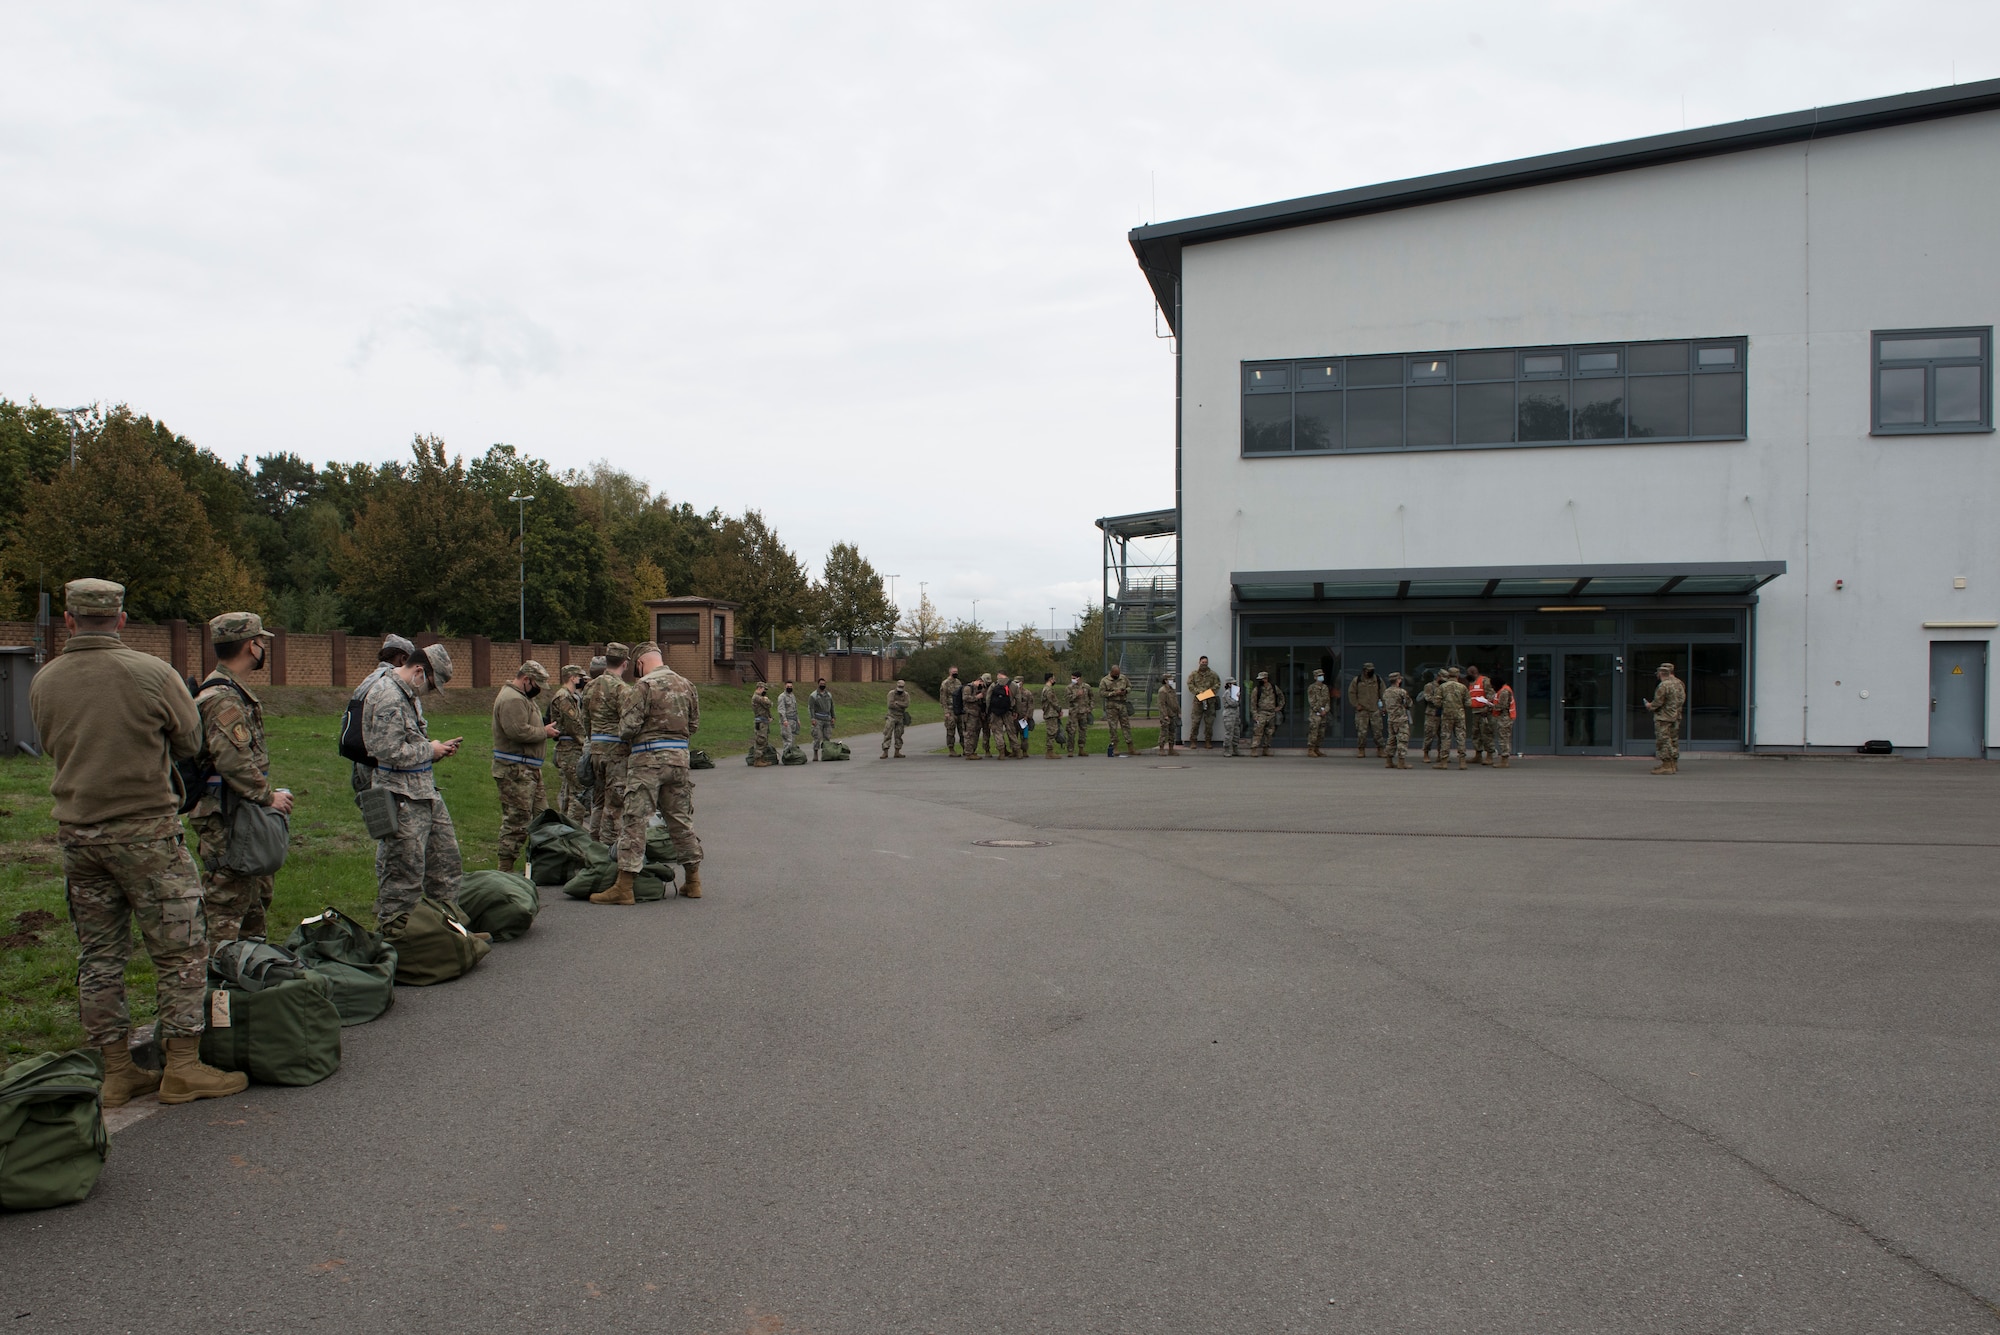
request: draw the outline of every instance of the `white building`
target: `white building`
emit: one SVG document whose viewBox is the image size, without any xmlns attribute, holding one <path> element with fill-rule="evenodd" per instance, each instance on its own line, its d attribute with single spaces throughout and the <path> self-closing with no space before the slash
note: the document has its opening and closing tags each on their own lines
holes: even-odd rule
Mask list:
<svg viewBox="0 0 2000 1335">
<path fill-rule="evenodd" d="M 1521 696 L 1516 743 L 1529 752 L 1651 752 L 1651 724 L 1637 702 L 1665 658 L 1690 682 L 1689 749 L 1848 750 L 1872 738 L 1921 755 L 1984 755 L 1992 738 L 1988 646 L 2000 614 L 2000 461 L 1993 436 L 1992 335 L 2000 284 L 2000 80 L 1567 152 L 1135 229 L 1130 241 L 1180 341 L 1176 496 L 1180 542 L 1179 662 L 1203 653 L 1243 675 L 1270 668 L 1297 700 L 1316 665 L 1344 682 L 1367 660 L 1386 672 L 1474 661 Z"/>
</svg>

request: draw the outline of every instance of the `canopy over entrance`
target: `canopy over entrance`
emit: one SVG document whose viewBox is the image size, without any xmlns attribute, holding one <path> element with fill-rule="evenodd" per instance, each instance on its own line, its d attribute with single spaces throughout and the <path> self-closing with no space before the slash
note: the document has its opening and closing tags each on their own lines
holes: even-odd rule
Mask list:
<svg viewBox="0 0 2000 1335">
<path fill-rule="evenodd" d="M 1482 567 L 1450 567 L 1232 572 L 1233 599 L 1237 606 L 1277 602 L 1319 602 L 1526 599 L 1555 604 L 1594 603 L 1609 599 L 1696 597 L 1746 597 L 1787 570 L 1784 561 L 1761 561 Z"/>
</svg>

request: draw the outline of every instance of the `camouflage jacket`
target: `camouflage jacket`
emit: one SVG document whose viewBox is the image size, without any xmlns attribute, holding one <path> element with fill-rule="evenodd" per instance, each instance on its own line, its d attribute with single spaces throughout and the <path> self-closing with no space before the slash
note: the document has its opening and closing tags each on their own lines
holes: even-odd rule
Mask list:
<svg viewBox="0 0 2000 1335">
<path fill-rule="evenodd" d="M 1197 667 L 1187 678 L 1186 687 L 1190 697 L 1196 697 L 1195 704 L 1196 709 L 1216 708 L 1220 703 L 1221 678 L 1210 668 Z M 1205 702 L 1197 699 L 1202 691 L 1216 692 L 1215 697 Z"/>
<path fill-rule="evenodd" d="M 753 693 L 751 701 L 753 716 L 753 721 L 762 721 L 768 723 L 772 716 L 772 703 L 768 694 Z"/>
<path fill-rule="evenodd" d="M 1331 704 L 1331 691 L 1324 682 L 1316 680 L 1307 687 L 1306 695 L 1308 716 L 1317 716 L 1327 712 Z"/>
<path fill-rule="evenodd" d="M 975 712 L 983 714 L 985 710 L 985 699 L 988 688 L 987 684 L 975 679 L 966 683 L 963 695 L 964 712 Z"/>
<path fill-rule="evenodd" d="M 775 712 L 782 723 L 796 728 L 799 722 L 798 701 L 795 692 L 783 691 L 776 698 Z"/>
<path fill-rule="evenodd" d="M 427 799 L 437 796 L 432 771 L 433 760 L 424 711 L 414 691 L 392 672 L 380 678 L 364 699 L 362 715 L 364 742 L 369 753 L 378 760 L 374 785 L 409 797 Z"/>
<path fill-rule="evenodd" d="M 557 692 L 551 702 L 549 721 L 555 723 L 560 731 L 555 741 L 559 750 L 566 744 L 581 744 L 587 740 L 587 724 L 584 716 L 580 692 L 569 688 L 563 688 Z"/>
<path fill-rule="evenodd" d="M 1357 713 L 1372 712 L 1378 708 L 1383 696 L 1384 680 L 1378 676 L 1361 675 L 1354 678 L 1348 685 L 1348 699 Z"/>
<path fill-rule="evenodd" d="M 1090 714 L 1093 707 L 1093 697 L 1092 688 L 1085 682 L 1079 680 L 1072 683 L 1068 688 L 1068 709 L 1072 716 L 1081 718 Z"/>
<path fill-rule="evenodd" d="M 1666 721 L 1678 721 L 1681 717 L 1685 700 L 1685 685 L 1678 677 L 1669 677 L 1660 681 L 1653 699 L 1655 719 Z"/>
<path fill-rule="evenodd" d="M 1181 702 L 1179 689 L 1170 684 L 1163 682 L 1156 692 L 1157 715 L 1162 719 L 1177 718 L 1181 715 Z"/>
<path fill-rule="evenodd" d="M 528 697 L 509 684 L 503 684 L 499 690 L 492 710 L 493 752 L 492 773 L 495 778 L 505 775 L 518 763 L 501 759 L 502 752 L 542 761 L 547 739 L 540 711 Z"/>
<path fill-rule="evenodd" d="M 166 821 L 179 828 L 170 757 L 191 758 L 200 752 L 202 729 L 200 716 L 179 673 L 159 659 L 124 646 L 115 635 L 79 634 L 37 672 L 29 689 L 30 711 L 46 752 L 55 761 L 53 818 L 65 825 L 94 825 L 127 818 Z"/>
<path fill-rule="evenodd" d="M 1419 693 L 1423 706 L 1429 711 L 1434 712 L 1439 709 L 1439 700 L 1437 694 L 1437 682 L 1434 680 L 1424 683 Z"/>
<path fill-rule="evenodd" d="M 202 719 L 204 744 L 218 779 L 245 800 L 268 806 L 272 798 L 261 703 L 245 688 L 239 696 L 240 680 L 227 667 L 217 664 L 195 702 Z M 192 814 L 199 818 L 220 813 L 222 803 L 221 784 L 211 783 Z"/>
<path fill-rule="evenodd" d="M 959 714 L 963 712 L 965 683 L 962 678 L 948 674 L 940 683 L 939 692 L 940 702 L 950 714 Z"/>
<path fill-rule="evenodd" d="M 1130 678 L 1121 673 L 1115 677 L 1107 673 L 1100 681 L 1097 688 L 1099 695 L 1108 711 L 1115 703 L 1122 708 L 1128 700 L 1130 688 Z"/>
<path fill-rule="evenodd" d="M 696 686 L 669 667 L 663 666 L 647 674 L 629 688 L 621 687 L 622 711 L 615 731 L 628 743 L 636 746 L 647 742 L 668 739 L 686 740 L 699 727 L 699 701 Z M 672 749 L 661 752 L 685 765 L 689 757 L 687 750 Z"/>
<path fill-rule="evenodd" d="M 830 691 L 819 689 L 813 692 L 809 698 L 809 711 L 811 719 L 831 722 L 835 717 L 834 699 Z"/>
<path fill-rule="evenodd" d="M 1462 681 L 1447 679 L 1437 684 L 1437 699 L 1440 711 L 1443 715 L 1464 717 L 1469 699 L 1469 690 Z"/>
<path fill-rule="evenodd" d="M 1390 685 L 1383 692 L 1382 703 L 1391 722 L 1398 723 L 1408 723 L 1413 703 L 1410 693 L 1399 685 Z"/>
<path fill-rule="evenodd" d="M 1267 680 L 1255 684 L 1252 689 L 1250 702 L 1252 714 L 1280 714 L 1285 708 L 1286 698 L 1284 692 L 1274 683 Z"/>
<path fill-rule="evenodd" d="M 583 695 L 583 708 L 588 734 L 586 739 L 618 736 L 629 690 L 621 678 L 608 670 L 588 686 Z M 593 751 L 609 751 L 616 743 L 599 742 L 595 744 Z"/>
<path fill-rule="evenodd" d="M 1053 681 L 1044 685 L 1039 694 L 1039 703 L 1045 721 L 1054 721 L 1062 715 L 1065 707 L 1062 689 Z"/>
<path fill-rule="evenodd" d="M 911 698 L 908 689 L 900 687 L 894 687 L 887 694 L 887 706 L 889 718 L 907 722 Z"/>
</svg>

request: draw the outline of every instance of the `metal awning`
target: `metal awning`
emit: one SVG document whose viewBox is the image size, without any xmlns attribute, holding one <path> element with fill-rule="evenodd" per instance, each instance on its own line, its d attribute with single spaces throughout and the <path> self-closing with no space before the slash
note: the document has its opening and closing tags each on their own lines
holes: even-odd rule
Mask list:
<svg viewBox="0 0 2000 1335">
<path fill-rule="evenodd" d="M 1784 561 L 1759 561 L 1484 567 L 1451 567 L 1233 572 L 1231 577 L 1234 600 L 1240 604 L 1301 601 L 1525 599 L 1551 604 L 1639 597 L 1747 596 L 1787 571 Z"/>
<path fill-rule="evenodd" d="M 1177 533 L 1178 512 L 1172 508 L 1116 516 L 1102 517 L 1095 521 L 1096 526 L 1112 537 L 1139 538 L 1163 536 Z"/>
</svg>

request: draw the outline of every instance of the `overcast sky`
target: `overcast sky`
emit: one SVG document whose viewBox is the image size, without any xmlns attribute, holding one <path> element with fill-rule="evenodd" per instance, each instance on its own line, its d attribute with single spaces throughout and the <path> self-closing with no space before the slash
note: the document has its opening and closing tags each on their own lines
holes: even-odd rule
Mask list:
<svg viewBox="0 0 2000 1335">
<path fill-rule="evenodd" d="M 1124 234 L 1134 225 L 1565 148 L 2000 75 L 2000 4 L 1784 2 L 1156 5 L 324 5 L 31 4 L 0 3 L 0 395 L 60 406 L 128 401 L 227 458 L 291 449 L 312 460 L 396 460 L 419 431 L 470 455 L 505 440 L 568 468 L 605 458 L 702 509 L 759 507 L 814 570 L 830 542 L 856 541 L 912 604 L 922 580 L 947 616 L 1063 624 L 1098 592 L 1097 516 L 1172 504 L 1172 358 Z"/>
</svg>

